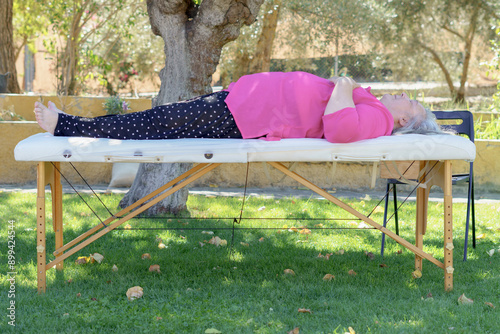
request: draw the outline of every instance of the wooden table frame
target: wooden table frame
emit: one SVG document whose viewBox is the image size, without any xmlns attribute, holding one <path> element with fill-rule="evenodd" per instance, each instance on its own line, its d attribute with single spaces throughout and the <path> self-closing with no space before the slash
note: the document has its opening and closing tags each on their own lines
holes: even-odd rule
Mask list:
<svg viewBox="0 0 500 334">
<path fill-rule="evenodd" d="M 170 181 L 150 194 L 105 220 L 68 243 L 63 244 L 62 191 L 59 162 L 39 162 L 37 172 L 37 284 L 39 293 L 46 293 L 46 271 L 54 266 L 58 270 L 63 270 L 63 261 L 75 253 L 132 218 L 143 212 L 155 204 L 216 168 L 221 163 L 202 163 L 195 165 L 189 170 L 180 176 Z M 426 259 L 444 270 L 444 285 L 446 291 L 453 290 L 453 243 L 451 167 L 451 160 L 437 162 L 430 173 L 424 173 L 420 180 L 425 186 L 417 189 L 416 233 L 415 246 L 411 243 L 364 215 L 288 168 L 280 162 L 266 162 L 270 165 L 331 202 L 387 235 L 415 254 L 415 268 L 422 271 L 422 260 Z M 430 187 L 434 185 L 440 186 L 444 193 L 444 264 L 423 251 L 423 237 L 426 231 L 427 215 L 427 206 Z M 52 208 L 53 226 L 55 234 L 55 259 L 47 264 L 46 253 L 46 226 L 45 189 L 46 185 L 50 185 L 52 198 Z M 420 169 L 426 168 L 426 161 L 420 161 Z"/>
</svg>

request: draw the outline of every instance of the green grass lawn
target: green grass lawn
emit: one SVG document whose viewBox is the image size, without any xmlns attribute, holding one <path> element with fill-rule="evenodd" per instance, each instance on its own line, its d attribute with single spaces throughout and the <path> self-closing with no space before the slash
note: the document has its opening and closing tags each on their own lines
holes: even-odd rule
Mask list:
<svg viewBox="0 0 500 334">
<path fill-rule="evenodd" d="M 243 219 L 233 232 L 233 220 L 207 219 L 211 217 L 239 217 L 242 198 L 189 196 L 189 219 L 137 219 L 130 222 L 131 229 L 115 230 L 66 260 L 64 271 L 49 270 L 47 274 L 47 294 L 38 295 L 36 285 L 35 194 L 17 193 L 0 193 L 1 226 L 0 261 L 2 285 L 0 332 L 45 333 L 203 333 L 212 328 L 224 333 L 286 333 L 298 327 L 301 333 L 345 333 L 350 327 L 358 333 L 500 333 L 500 253 L 488 254 L 489 249 L 500 249 L 500 207 L 492 204 L 477 204 L 476 209 L 479 239 L 477 249 L 470 248 L 468 262 L 462 262 L 465 204 L 454 204 L 455 267 L 453 292 L 444 292 L 443 270 L 424 260 L 423 277 L 415 280 L 411 275 L 414 268 L 414 256 L 389 238 L 384 259 L 380 255 L 381 233 L 372 229 L 355 229 L 360 223 L 325 200 L 246 198 L 243 218 L 264 217 L 269 219 Z M 71 240 L 99 222 L 75 195 L 64 195 L 65 242 Z M 430 215 L 424 250 L 442 261 L 442 204 L 430 203 Z M 9 219 L 15 222 L 15 297 L 8 298 L 8 229 Z M 400 234 L 413 241 L 414 203 L 407 203 L 400 215 Z M 104 255 L 103 263 L 75 264 L 76 257 L 96 253 Z M 367 215 L 378 201 L 346 200 Z M 126 290 L 134 286 L 142 286 L 144 296 L 134 301 L 127 300 Z M 103 202 L 115 212 L 120 195 L 102 195 Z M 54 235 L 49 221 L 47 229 L 47 250 L 50 255 L 54 248 Z M 8 324 L 9 302 L 15 301 L 15 328 Z M 461 305 L 457 301 L 461 293 L 474 300 L 473 305 Z M 216 235 L 228 245 L 218 247 L 207 242 Z M 94 208 L 100 206 L 95 197 L 85 196 Z M 151 264 L 160 265 L 161 273 L 148 271 Z M 371 217 L 381 223 L 382 213 L 377 210 Z M 330 282 L 322 279 L 327 273 L 336 276 Z M 144 253 L 150 253 L 151 259 L 140 259 Z M 105 209 L 98 209 L 100 216 L 105 218 Z M 285 269 L 292 269 L 295 275 L 285 274 Z M 310 234 L 300 233 L 305 227 L 310 230 Z M 331 217 L 340 217 L 346 220 L 332 221 Z M 164 227 L 178 228 L 174 230 L 159 230 Z M 373 259 L 367 256 L 367 251 L 375 254 Z M 159 248 L 160 239 L 166 247 Z M 149 230 L 134 230 L 142 226 Z M 302 314 L 299 309 L 311 311 Z M 111 270 L 115 264 L 119 271 Z"/>
</svg>

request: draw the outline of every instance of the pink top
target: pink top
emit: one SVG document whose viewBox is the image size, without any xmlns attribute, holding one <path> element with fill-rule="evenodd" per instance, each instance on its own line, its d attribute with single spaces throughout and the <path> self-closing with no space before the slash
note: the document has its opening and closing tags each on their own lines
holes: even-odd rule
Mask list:
<svg viewBox="0 0 500 334">
<path fill-rule="evenodd" d="M 241 77 L 238 81 L 229 85 L 228 89 L 229 93 L 225 101 L 234 118 L 243 138 L 263 138 L 267 140 L 278 140 L 282 138 L 324 138 L 331 142 L 338 143 L 344 143 L 390 135 L 393 129 L 394 121 L 392 116 L 383 104 L 366 89 L 360 87 L 353 90 L 353 100 L 356 108 L 346 108 L 329 115 L 323 116 L 324 112 L 334 87 L 332 81 L 304 72 L 271 72 L 248 75 Z"/>
</svg>

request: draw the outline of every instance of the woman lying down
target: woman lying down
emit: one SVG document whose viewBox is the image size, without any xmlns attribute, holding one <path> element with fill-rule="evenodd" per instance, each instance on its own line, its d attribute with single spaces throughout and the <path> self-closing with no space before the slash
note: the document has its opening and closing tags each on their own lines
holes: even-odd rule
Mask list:
<svg viewBox="0 0 500 334">
<path fill-rule="evenodd" d="M 415 100 L 410 100 L 405 93 L 398 95 L 384 95 L 380 100 L 370 93 L 370 88 L 363 88 L 350 77 L 335 77 L 326 79 L 304 72 L 270 72 L 244 76 L 224 90 L 185 101 L 158 106 L 148 110 L 121 115 L 112 115 L 89 118 L 75 116 L 64 113 L 49 101 L 48 107 L 36 101 L 34 110 L 37 121 L 41 128 L 56 136 L 72 136 L 102 138 L 147 140 L 155 139 L 204 138 L 262 138 L 268 140 L 279 140 L 283 138 L 323 138 L 334 143 L 346 143 L 399 133 L 410 133 L 431 134 L 442 133 L 435 120 L 434 115 Z"/>
</svg>

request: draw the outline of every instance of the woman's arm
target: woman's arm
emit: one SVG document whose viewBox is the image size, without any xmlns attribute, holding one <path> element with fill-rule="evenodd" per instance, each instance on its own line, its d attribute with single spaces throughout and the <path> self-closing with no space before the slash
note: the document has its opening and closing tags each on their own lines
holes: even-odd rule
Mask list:
<svg viewBox="0 0 500 334">
<path fill-rule="evenodd" d="M 355 106 L 353 100 L 352 92 L 354 88 L 360 87 L 361 86 L 351 78 L 347 77 L 336 77 L 329 79 L 336 84 L 335 85 L 328 103 L 324 113 L 326 115 L 334 113 L 345 108 L 354 108 Z"/>
</svg>

